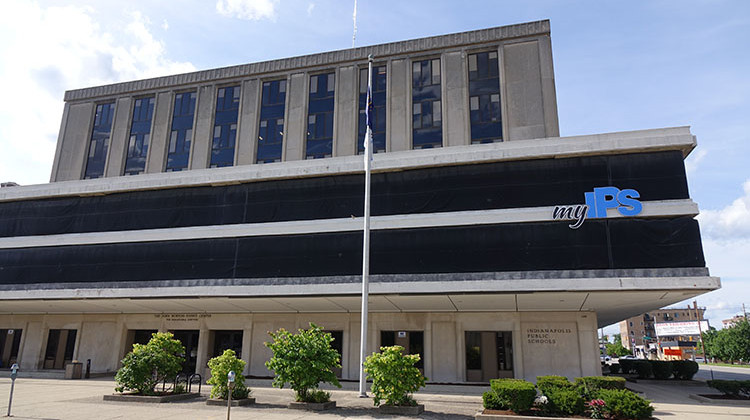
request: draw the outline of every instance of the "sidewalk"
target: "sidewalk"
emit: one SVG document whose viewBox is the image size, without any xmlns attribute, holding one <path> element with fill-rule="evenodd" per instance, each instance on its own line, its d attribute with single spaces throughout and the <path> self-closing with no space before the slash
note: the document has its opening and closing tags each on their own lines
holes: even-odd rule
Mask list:
<svg viewBox="0 0 750 420">
<path fill-rule="evenodd" d="M 87 380 L 68 380 L 19 378 L 16 383 L 12 414 L 15 419 L 178 419 L 226 419 L 226 408 L 206 405 L 204 400 L 210 389 L 205 385 L 202 389 L 203 398 L 199 400 L 161 404 L 104 402 L 101 396 L 113 392 L 114 383 L 110 377 Z M 315 413 L 287 409 L 286 404 L 293 399 L 293 391 L 286 389 L 281 390 L 270 387 L 270 380 L 249 380 L 248 384 L 253 390 L 252 395 L 257 398 L 257 405 L 246 407 L 234 407 L 231 412 L 233 419 L 340 419 L 344 418 L 369 419 L 377 418 L 392 419 L 400 417 L 379 414 L 372 404 L 372 400 L 358 398 L 357 383 L 343 383 L 343 390 L 332 390 L 332 398 L 337 401 L 338 408 L 329 412 Z M 652 400 L 656 409 L 654 416 L 661 419 L 711 420 L 750 418 L 750 407 L 739 407 L 704 404 L 687 398 L 689 393 L 713 393 L 705 386 L 660 385 L 641 383 L 628 383 L 628 387 Z M 434 419 L 471 419 L 475 413 L 481 410 L 481 394 L 489 387 L 453 385 L 429 385 L 415 396 L 419 402 L 425 404 L 426 412 L 419 418 Z M 0 378 L 0 416 L 5 416 L 10 386 L 9 378 Z"/>
</svg>

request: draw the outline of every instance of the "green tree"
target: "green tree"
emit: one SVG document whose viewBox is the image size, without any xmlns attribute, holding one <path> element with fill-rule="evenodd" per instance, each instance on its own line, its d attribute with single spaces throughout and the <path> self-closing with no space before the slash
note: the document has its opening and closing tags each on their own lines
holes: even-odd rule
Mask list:
<svg viewBox="0 0 750 420">
<path fill-rule="evenodd" d="M 273 357 L 265 363 L 267 368 L 275 372 L 273 386 L 283 388 L 287 382 L 295 392 L 297 401 L 312 402 L 322 402 L 328 400 L 329 394 L 317 389 L 320 383 L 328 383 L 341 387 L 332 369 L 340 367 L 340 357 L 337 351 L 331 347 L 333 337 L 311 322 L 308 330 L 300 329 L 296 335 L 284 329 L 268 333 L 274 341 L 263 343 L 273 351 Z"/>
<path fill-rule="evenodd" d="M 741 320 L 732 326 L 721 330 L 717 330 L 711 329 L 703 334 L 703 339 L 706 349 L 707 354 L 721 360 L 727 361 L 733 363 L 736 361 L 746 361 L 750 360 L 750 324 L 745 320 Z"/>
<path fill-rule="evenodd" d="M 180 341 L 176 340 L 172 333 L 154 333 L 146 345 L 134 344 L 133 349 L 122 361 L 122 366 L 118 371 L 115 377 L 117 393 L 130 390 L 143 395 L 155 395 L 154 387 L 166 379 L 173 379 L 181 370 L 184 359 L 182 356 L 185 352 L 185 348 Z"/>
<path fill-rule="evenodd" d="M 250 391 L 244 384 L 245 378 L 242 373 L 246 365 L 245 361 L 237 358 L 234 350 L 226 349 L 222 355 L 213 358 L 209 360 L 208 365 L 211 371 L 211 375 L 206 384 L 213 385 L 210 396 L 213 398 L 228 399 L 228 374 L 231 370 L 235 372 L 235 383 L 232 395 L 232 399 L 242 399 L 247 397 Z"/>
<path fill-rule="evenodd" d="M 410 393 L 416 392 L 425 385 L 426 379 L 415 365 L 420 359 L 420 355 L 403 355 L 404 348 L 400 346 L 393 346 L 389 347 L 380 347 L 381 353 L 375 353 L 367 357 L 364 365 L 367 377 L 373 381 L 371 389 L 374 395 L 373 401 L 376 406 L 380 405 L 380 400 L 385 400 L 385 405 L 410 406 L 417 405 Z"/>
<path fill-rule="evenodd" d="M 613 357 L 620 357 L 633 354 L 632 352 L 623 346 L 619 343 L 610 343 L 605 345 L 607 354 Z"/>
</svg>

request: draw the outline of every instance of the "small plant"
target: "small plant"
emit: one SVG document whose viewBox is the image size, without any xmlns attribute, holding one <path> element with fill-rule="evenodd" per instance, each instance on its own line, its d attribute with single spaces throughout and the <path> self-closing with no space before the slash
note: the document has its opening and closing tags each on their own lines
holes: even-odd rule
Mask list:
<svg viewBox="0 0 750 420">
<path fill-rule="evenodd" d="M 606 412 L 612 417 L 618 418 L 633 419 L 637 420 L 650 418 L 654 410 L 649 401 L 642 398 L 631 391 L 624 389 L 620 390 L 603 389 L 599 391 L 599 398 L 605 402 Z"/>
<path fill-rule="evenodd" d="M 181 370 L 184 359 L 181 355 L 185 352 L 184 347 L 171 333 L 154 333 L 148 344 L 134 344 L 133 349 L 122 361 L 122 366 L 118 371 L 115 377 L 116 386 L 115 391 L 120 392 L 130 390 L 143 395 L 155 395 L 154 387 L 166 379 L 174 378 Z"/>
<path fill-rule="evenodd" d="M 320 383 L 330 383 L 340 388 L 341 386 L 332 369 L 340 366 L 340 357 L 337 351 L 331 347 L 332 337 L 330 333 L 326 333 L 317 325 L 310 323 L 309 330 L 300 329 L 296 335 L 284 329 L 268 333 L 274 341 L 264 343 L 273 353 L 273 357 L 265 363 L 267 368 L 275 372 L 273 386 L 283 388 L 287 382 L 295 392 L 297 401 L 306 402 L 326 402 L 331 395 L 317 389 Z M 325 401 L 320 400 L 325 394 Z"/>
<path fill-rule="evenodd" d="M 586 408 L 589 410 L 591 419 L 604 419 L 606 415 L 606 404 L 604 400 L 598 399 L 593 399 L 586 403 Z"/>
<path fill-rule="evenodd" d="M 234 350 L 228 349 L 221 355 L 213 358 L 209 360 L 208 365 L 211 371 L 211 376 L 206 383 L 212 386 L 210 398 L 227 399 L 229 390 L 227 384 L 229 371 L 235 371 L 235 384 L 232 393 L 232 399 L 246 399 L 250 391 L 246 386 L 244 382 L 245 378 L 242 373 L 246 365 L 245 361 L 237 358 Z"/>
<path fill-rule="evenodd" d="M 404 348 L 400 346 L 392 346 L 390 347 L 381 347 L 381 352 L 368 356 L 364 364 L 367 377 L 373 381 L 371 389 L 374 396 L 373 401 L 376 406 L 380 405 L 381 400 L 385 400 L 385 405 L 404 406 L 416 406 L 416 401 L 411 397 L 411 393 L 415 392 L 425 385 L 426 379 L 415 365 L 420 359 L 420 355 L 403 355 Z"/>
<path fill-rule="evenodd" d="M 520 413 L 528 411 L 534 403 L 536 396 L 536 388 L 533 383 L 520 379 L 491 379 L 490 384 L 492 390 L 485 393 L 483 400 L 485 403 L 485 408 L 503 410 L 511 410 L 516 413 Z M 488 402 L 492 404 L 491 408 L 487 404 Z M 485 395 L 489 393 L 495 394 L 493 395 Z"/>
</svg>

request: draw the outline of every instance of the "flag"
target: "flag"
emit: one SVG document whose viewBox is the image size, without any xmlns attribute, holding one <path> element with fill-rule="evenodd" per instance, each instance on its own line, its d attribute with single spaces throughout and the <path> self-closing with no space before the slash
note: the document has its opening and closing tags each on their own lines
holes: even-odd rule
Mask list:
<svg viewBox="0 0 750 420">
<path fill-rule="evenodd" d="M 373 115 L 373 104 L 371 90 L 371 82 L 372 78 L 369 77 L 368 84 L 367 92 L 366 113 L 366 132 L 364 142 L 364 150 L 366 158 L 372 161 L 373 148 L 372 139 Z M 368 77 L 370 75 L 368 71 Z"/>
</svg>

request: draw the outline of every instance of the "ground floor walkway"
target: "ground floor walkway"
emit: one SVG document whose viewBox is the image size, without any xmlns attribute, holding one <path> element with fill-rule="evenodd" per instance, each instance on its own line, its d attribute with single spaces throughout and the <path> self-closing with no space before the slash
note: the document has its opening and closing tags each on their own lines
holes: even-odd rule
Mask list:
<svg viewBox="0 0 750 420">
<path fill-rule="evenodd" d="M 103 402 L 102 395 L 113 392 L 114 383 L 111 378 L 100 378 L 87 380 L 68 380 L 19 378 L 16 382 L 12 414 L 15 419 L 181 419 L 226 419 L 226 409 L 222 407 L 206 406 L 204 399 L 163 404 Z M 270 380 L 252 380 L 248 382 L 258 403 L 254 406 L 232 408 L 232 419 L 286 419 L 397 418 L 393 416 L 381 415 L 373 408 L 371 399 L 358 399 L 357 383 L 345 382 L 341 390 L 332 390 L 333 398 L 337 401 L 338 409 L 320 414 L 290 410 L 285 406 L 293 397 L 293 391 L 287 389 L 281 390 L 270 387 Z M 701 403 L 688 398 L 689 393 L 707 393 L 711 392 L 706 386 L 662 385 L 629 382 L 628 387 L 652 400 L 656 408 L 654 416 L 660 419 L 680 420 L 735 419 L 750 418 L 750 407 L 736 407 Z M 425 404 L 426 411 L 420 418 L 439 419 L 469 419 L 481 409 L 481 393 L 488 387 L 455 385 L 429 385 L 415 396 L 418 401 Z M 0 380 L 0 417 L 6 414 L 11 380 L 3 376 Z M 202 392 L 207 395 L 209 389 L 205 385 Z"/>
</svg>

